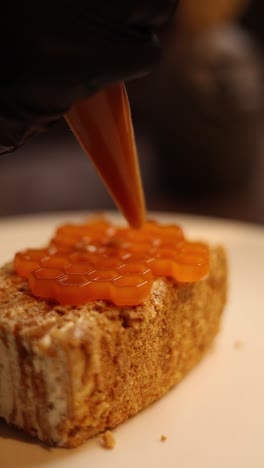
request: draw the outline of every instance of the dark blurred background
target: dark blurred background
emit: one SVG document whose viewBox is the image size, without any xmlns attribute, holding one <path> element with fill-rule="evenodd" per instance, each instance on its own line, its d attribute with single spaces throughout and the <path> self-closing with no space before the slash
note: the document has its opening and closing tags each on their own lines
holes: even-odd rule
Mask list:
<svg viewBox="0 0 264 468">
<path fill-rule="evenodd" d="M 160 62 L 149 76 L 128 84 L 128 88 L 136 134 L 148 209 L 217 216 L 259 223 L 264 223 L 264 116 L 263 47 L 262 26 L 264 19 L 262 0 L 255 0 L 236 21 L 206 27 L 195 20 L 185 24 L 179 15 L 172 24 L 169 33 L 163 34 L 164 53 Z M 0 161 L 0 216 L 67 210 L 101 210 L 114 208 L 112 202 L 88 159 L 79 147 L 65 123 L 61 121 L 46 134 L 37 136 L 29 143 L 11 155 L 3 156 Z"/>
</svg>

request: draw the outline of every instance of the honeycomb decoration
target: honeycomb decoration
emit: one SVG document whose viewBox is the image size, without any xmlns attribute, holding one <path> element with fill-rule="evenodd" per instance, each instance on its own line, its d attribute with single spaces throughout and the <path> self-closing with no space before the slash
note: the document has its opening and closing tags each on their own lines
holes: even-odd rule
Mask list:
<svg viewBox="0 0 264 468">
<path fill-rule="evenodd" d="M 28 280 L 29 288 L 34 296 L 55 301 L 60 304 L 77 305 L 96 300 L 107 300 L 118 306 L 134 306 L 142 303 L 149 297 L 155 277 L 168 277 L 180 283 L 186 283 L 198 281 L 207 275 L 209 270 L 209 251 L 206 245 L 187 241 L 180 227 L 173 225 L 160 225 L 153 221 L 146 222 L 143 228 L 138 230 L 127 227 L 121 227 L 115 226 L 105 219 L 95 219 L 84 224 L 74 225 L 64 225 L 59 228 L 47 247 L 43 249 L 28 249 L 15 255 L 14 265 L 17 274 Z"/>
</svg>

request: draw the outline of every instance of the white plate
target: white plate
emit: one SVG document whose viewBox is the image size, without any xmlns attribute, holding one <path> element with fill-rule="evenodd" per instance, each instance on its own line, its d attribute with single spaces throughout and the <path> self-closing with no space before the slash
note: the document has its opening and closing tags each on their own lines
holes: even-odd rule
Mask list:
<svg viewBox="0 0 264 468">
<path fill-rule="evenodd" d="M 196 368 L 176 387 L 158 402 L 120 426 L 113 431 L 117 442 L 115 451 L 102 450 L 97 440 L 89 441 L 75 450 L 49 449 L 25 437 L 19 432 L 8 428 L 4 423 L 0 422 L 0 468 L 161 468 L 264 468 L 264 256 L 264 228 L 212 219 L 165 215 L 159 215 L 163 221 L 181 223 L 191 236 L 223 244 L 227 247 L 230 259 L 230 298 L 225 313 L 222 330 L 212 350 Z M 0 263 L 9 259 L 16 250 L 29 246 L 36 246 L 46 242 L 56 225 L 65 221 L 82 219 L 82 215 L 66 214 L 7 219 L 0 222 Z M 161 442 L 160 437 L 164 434 L 168 438 L 166 442 Z"/>
</svg>

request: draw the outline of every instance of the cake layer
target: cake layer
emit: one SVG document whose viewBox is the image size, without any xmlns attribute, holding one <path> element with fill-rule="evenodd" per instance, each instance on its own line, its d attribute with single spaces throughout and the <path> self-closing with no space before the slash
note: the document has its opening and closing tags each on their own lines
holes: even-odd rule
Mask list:
<svg viewBox="0 0 264 468">
<path fill-rule="evenodd" d="M 211 250 L 210 274 L 204 279 L 192 284 L 178 284 L 167 278 L 156 278 L 149 299 L 137 307 L 117 307 L 103 301 L 98 301 L 75 307 L 62 306 L 34 298 L 30 293 L 26 282 L 15 274 L 11 263 L 0 270 L 0 416 L 8 422 L 50 444 L 67 447 L 73 447 L 101 431 L 114 427 L 158 399 L 183 378 L 186 373 L 197 363 L 208 348 L 219 329 L 221 316 L 226 299 L 227 281 L 227 268 L 225 254 L 221 247 Z"/>
</svg>

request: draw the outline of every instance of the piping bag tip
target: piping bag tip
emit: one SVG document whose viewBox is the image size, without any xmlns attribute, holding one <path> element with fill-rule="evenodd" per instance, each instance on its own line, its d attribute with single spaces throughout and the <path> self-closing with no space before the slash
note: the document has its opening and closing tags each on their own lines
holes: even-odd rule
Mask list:
<svg viewBox="0 0 264 468">
<path fill-rule="evenodd" d="M 130 225 L 135 228 L 139 228 L 145 223 L 145 202 L 139 166 L 129 102 L 124 83 L 119 83 L 109 87 L 89 98 L 74 104 L 65 117 L 67 122 L 81 146 L 93 162 L 97 171 L 102 178 L 112 197 Z"/>
</svg>

